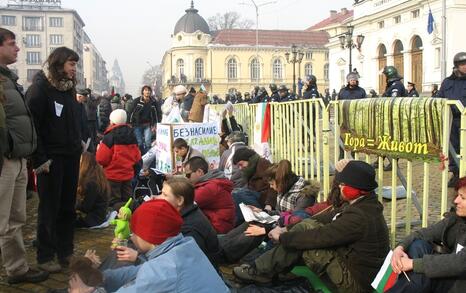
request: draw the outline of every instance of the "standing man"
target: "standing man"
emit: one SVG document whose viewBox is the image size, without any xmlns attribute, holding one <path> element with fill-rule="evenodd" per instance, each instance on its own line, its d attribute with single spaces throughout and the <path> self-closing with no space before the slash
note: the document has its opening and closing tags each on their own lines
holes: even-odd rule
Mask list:
<svg viewBox="0 0 466 293">
<path fill-rule="evenodd" d="M 2 94 L 0 100 L 5 112 L 5 128 L 7 135 L 11 140 L 2 151 L 3 167 L 0 173 L 0 248 L 4 267 L 8 276 L 7 281 L 11 284 L 23 282 L 40 282 L 48 279 L 48 273 L 30 268 L 27 262 L 21 227 L 26 223 L 26 190 L 27 180 L 26 157 L 32 154 L 36 149 L 37 137 L 30 111 L 26 105 L 21 86 L 17 82 L 18 76 L 6 67 L 16 62 L 19 49 L 16 42 L 14 33 L 4 28 L 0 28 L 0 86 Z"/>
<path fill-rule="evenodd" d="M 189 91 L 188 95 L 185 96 L 181 105 L 182 105 L 181 114 L 182 117 L 185 122 L 188 122 L 189 115 L 196 95 L 196 90 L 193 88 L 195 87 L 191 87 Z"/>
<path fill-rule="evenodd" d="M 150 86 L 144 85 L 141 91 L 141 96 L 136 99 L 133 103 L 133 106 L 130 112 L 130 122 L 135 129 L 135 133 L 137 140 L 138 144 L 142 154 L 145 154 L 151 147 L 152 137 L 152 133 L 155 133 L 156 129 L 157 123 L 161 122 L 161 111 L 160 107 L 156 101 L 151 96 L 152 90 Z"/>
<path fill-rule="evenodd" d="M 438 92 L 437 97 L 453 100 L 459 100 L 464 105 L 466 105 L 466 52 L 459 52 L 454 57 L 454 66 L 452 74 L 448 77 L 444 79 Z M 461 114 L 456 107 L 451 107 L 453 117 L 450 135 L 450 142 L 455 150 L 456 154 L 459 154 L 460 148 L 460 136 Z M 456 164 L 451 154 L 449 155 L 449 171 L 453 173 L 453 176 L 448 183 L 448 187 L 455 187 L 459 177 L 459 168 Z"/>
<path fill-rule="evenodd" d="M 270 99 L 271 97 L 271 102 L 278 102 L 280 101 L 280 97 L 278 92 L 279 92 L 277 85 L 274 83 L 273 83 L 269 85 L 270 91 L 271 89 L 271 94 Z"/>
<path fill-rule="evenodd" d="M 408 82 L 407 89 L 407 97 L 419 97 L 419 94 L 415 87 L 415 84 L 411 82 Z"/>
<path fill-rule="evenodd" d="M 346 80 L 347 78 L 347 85 L 341 89 L 338 95 L 338 99 L 341 100 L 349 100 L 362 99 L 366 98 L 366 93 L 364 89 L 360 87 L 359 86 L 359 74 L 355 73 L 356 72 L 352 72 L 347 75 Z"/>
</svg>

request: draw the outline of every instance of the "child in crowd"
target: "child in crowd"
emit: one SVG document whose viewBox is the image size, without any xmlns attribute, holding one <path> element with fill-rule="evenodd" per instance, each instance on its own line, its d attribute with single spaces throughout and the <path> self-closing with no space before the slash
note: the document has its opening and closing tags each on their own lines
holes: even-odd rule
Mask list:
<svg viewBox="0 0 466 293">
<path fill-rule="evenodd" d="M 110 186 L 104 174 L 102 167 L 98 165 L 94 156 L 90 152 L 86 152 L 81 155 L 79 176 L 77 192 L 77 204 L 76 209 L 78 213 L 76 224 L 77 227 L 91 227 L 99 225 L 105 222 L 110 192 Z"/>
<path fill-rule="evenodd" d="M 134 169 L 141 159 L 141 155 L 133 129 L 126 123 L 127 119 L 127 115 L 125 111 L 121 109 L 116 109 L 110 115 L 110 125 L 104 133 L 104 137 L 98 147 L 96 155 L 96 159 L 99 164 L 103 166 L 106 176 L 110 183 L 112 195 L 109 204 L 113 209 L 117 210 L 124 205 L 131 195 L 132 191 L 131 179 L 134 177 Z"/>
</svg>

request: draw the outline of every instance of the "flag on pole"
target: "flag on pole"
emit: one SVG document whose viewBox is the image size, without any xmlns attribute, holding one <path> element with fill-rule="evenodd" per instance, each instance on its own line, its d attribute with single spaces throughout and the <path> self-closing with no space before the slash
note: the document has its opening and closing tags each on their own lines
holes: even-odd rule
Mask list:
<svg viewBox="0 0 466 293">
<path fill-rule="evenodd" d="M 112 98 L 115 94 L 115 90 L 114 86 L 112 86 L 111 92 L 111 96 Z"/>
<path fill-rule="evenodd" d="M 429 9 L 428 19 L 427 30 L 430 35 L 434 30 L 434 20 L 433 15 L 430 8 Z"/>
<path fill-rule="evenodd" d="M 397 279 L 397 274 L 393 272 L 391 264 L 391 260 L 393 253 L 392 249 L 390 251 L 386 257 L 382 266 L 371 285 L 378 293 L 382 293 L 388 291 L 395 283 Z"/>
<path fill-rule="evenodd" d="M 270 105 L 269 103 L 259 103 L 257 107 L 255 123 L 254 124 L 254 150 L 261 156 L 272 162 L 272 157 L 269 143 L 268 142 L 270 135 L 271 120 Z"/>
</svg>

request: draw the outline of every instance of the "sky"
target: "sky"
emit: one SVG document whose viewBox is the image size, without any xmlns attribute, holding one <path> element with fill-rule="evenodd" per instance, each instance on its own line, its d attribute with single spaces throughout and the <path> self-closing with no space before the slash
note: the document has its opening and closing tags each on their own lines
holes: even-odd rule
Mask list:
<svg viewBox="0 0 466 293">
<path fill-rule="evenodd" d="M 126 91 L 133 94 L 139 93 L 142 82 L 142 73 L 153 65 L 157 65 L 161 63 L 164 52 L 171 47 L 171 35 L 177 21 L 185 14 L 184 10 L 190 7 L 190 0 L 133 0 L 129 1 L 121 0 L 62 0 L 62 7 L 75 9 L 79 14 L 85 23 L 85 30 L 107 63 L 107 69 L 111 70 L 114 60 L 118 59 L 126 85 Z M 304 29 L 328 17 L 331 10 L 339 10 L 344 7 L 350 8 L 354 0 L 275 0 L 255 0 L 257 5 L 273 2 L 259 8 L 259 29 Z M 255 21 L 255 11 L 251 0 L 194 0 L 194 7 L 199 10 L 199 14 L 207 20 L 210 16 L 228 11 L 236 11 L 244 17 Z M 1 0 L 0 3 L 4 4 L 7 0 Z"/>
</svg>

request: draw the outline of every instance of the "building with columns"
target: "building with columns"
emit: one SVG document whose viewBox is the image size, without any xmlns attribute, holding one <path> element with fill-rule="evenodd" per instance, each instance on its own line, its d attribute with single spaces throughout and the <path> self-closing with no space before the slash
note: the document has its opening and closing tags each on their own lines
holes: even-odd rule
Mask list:
<svg viewBox="0 0 466 293">
<path fill-rule="evenodd" d="M 96 47 L 92 42 L 89 36 L 84 32 L 83 58 L 84 76 L 84 83 L 86 88 L 90 88 L 94 93 L 101 94 L 101 92 L 109 90 L 109 81 L 107 77 L 108 72 L 106 66 L 106 62 Z"/>
<path fill-rule="evenodd" d="M 283 84 L 292 89 L 294 75 L 296 84 L 298 77 L 313 74 L 317 77 L 318 88 L 323 92 L 328 83 L 328 51 L 325 45 L 328 41 L 328 33 L 319 31 L 291 30 L 258 30 L 258 43 L 256 47 L 256 29 L 228 29 L 211 32 L 207 23 L 198 13 L 191 1 L 191 7 L 186 10 L 184 15 L 176 23 L 172 37 L 172 47 L 165 52 L 162 61 L 162 92 L 164 96 L 168 96 L 174 86 L 181 84 L 198 89 L 202 83 L 211 94 L 216 94 L 222 96 L 226 93 L 239 91 L 243 93 L 252 89 L 254 85 L 264 86 L 269 91 L 269 83 Z M 303 54 L 295 54 L 303 59 L 294 65 L 287 62 L 286 53 L 291 51 L 292 44 Z"/>
<path fill-rule="evenodd" d="M 441 64 L 442 38 L 446 37 L 446 75 L 450 75 L 453 64 L 453 56 L 458 52 L 466 50 L 466 40 L 462 33 L 462 19 L 466 14 L 466 0 L 446 0 L 446 23 L 447 35 L 442 37 L 441 17 L 442 13 L 442 0 L 420 0 L 416 1 L 402 0 L 357 0 L 353 6 L 353 16 L 341 22 L 337 28 L 323 29 L 331 35 L 327 46 L 329 50 L 329 87 L 338 89 L 346 83 L 346 75 L 349 70 L 349 49 L 342 49 L 338 37 L 347 30 L 346 25 L 354 26 L 353 38 L 360 34 L 365 37 L 361 48 L 352 50 L 353 68 L 357 68 L 361 78 L 359 84 L 368 91 L 372 89 L 381 94 L 385 89 L 385 79 L 379 73 L 385 65 L 394 65 L 404 78 L 404 83 L 414 82 L 419 92 L 430 92 L 432 84 L 441 84 Z M 431 9 L 434 19 L 434 30 L 430 35 L 427 30 L 429 9 Z"/>
</svg>

